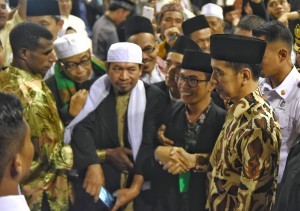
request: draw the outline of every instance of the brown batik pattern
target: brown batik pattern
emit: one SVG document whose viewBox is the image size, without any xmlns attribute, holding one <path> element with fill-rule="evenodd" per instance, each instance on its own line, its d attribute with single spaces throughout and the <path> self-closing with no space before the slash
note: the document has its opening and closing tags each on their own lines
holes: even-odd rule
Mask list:
<svg viewBox="0 0 300 211">
<path fill-rule="evenodd" d="M 280 128 L 273 110 L 263 99 L 260 90 L 258 89 L 230 106 L 228 111 L 225 123 L 216 143 L 215 147 L 212 153 L 210 161 L 213 169 L 207 206 L 211 210 L 266 210 L 270 210 L 277 185 L 277 179 L 279 156 L 279 152 L 281 140 Z"/>
</svg>

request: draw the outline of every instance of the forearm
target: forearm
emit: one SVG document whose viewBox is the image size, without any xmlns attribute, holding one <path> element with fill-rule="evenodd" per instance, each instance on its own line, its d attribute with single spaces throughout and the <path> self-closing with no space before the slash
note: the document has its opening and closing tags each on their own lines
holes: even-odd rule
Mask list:
<svg viewBox="0 0 300 211">
<path fill-rule="evenodd" d="M 27 16 L 26 17 L 27 5 L 27 0 L 19 0 L 18 9 L 20 17 L 24 20 L 25 20 Z"/>
</svg>

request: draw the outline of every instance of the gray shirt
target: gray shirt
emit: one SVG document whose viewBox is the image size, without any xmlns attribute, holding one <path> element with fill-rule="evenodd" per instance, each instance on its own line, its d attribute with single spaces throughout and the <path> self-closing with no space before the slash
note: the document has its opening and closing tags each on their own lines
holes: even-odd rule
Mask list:
<svg viewBox="0 0 300 211">
<path fill-rule="evenodd" d="M 119 40 L 117 32 L 117 28 L 116 26 L 111 19 L 109 19 L 105 14 L 98 19 L 94 25 L 93 30 L 93 40 L 92 38 L 93 51 L 94 55 L 101 59 L 101 60 L 106 61 L 107 57 L 107 53 L 110 46 L 115 43 L 119 42 Z"/>
</svg>

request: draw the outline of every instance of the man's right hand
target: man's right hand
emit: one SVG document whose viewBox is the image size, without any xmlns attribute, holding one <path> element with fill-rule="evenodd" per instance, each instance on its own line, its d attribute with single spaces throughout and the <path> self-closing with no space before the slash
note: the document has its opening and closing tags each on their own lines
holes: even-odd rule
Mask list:
<svg viewBox="0 0 300 211">
<path fill-rule="evenodd" d="M 127 174 L 129 169 L 133 169 L 134 166 L 132 162 L 130 161 L 129 156 L 132 156 L 132 152 L 130 149 L 123 147 L 119 147 L 112 149 L 108 149 L 106 150 L 106 154 L 107 160 L 112 162 L 119 170 Z"/>
<path fill-rule="evenodd" d="M 77 116 L 84 106 L 86 102 L 87 98 L 87 97 L 89 93 L 86 89 L 82 89 L 78 91 L 71 97 L 69 109 L 69 114 L 73 117 Z"/>
<path fill-rule="evenodd" d="M 105 182 L 105 180 L 103 172 L 101 167 L 100 164 L 93 164 L 88 167 L 83 184 L 83 187 L 86 191 L 88 193 L 92 196 L 93 196 L 95 201 L 96 203 L 99 199 L 99 195 L 101 187 L 104 186 Z"/>
</svg>

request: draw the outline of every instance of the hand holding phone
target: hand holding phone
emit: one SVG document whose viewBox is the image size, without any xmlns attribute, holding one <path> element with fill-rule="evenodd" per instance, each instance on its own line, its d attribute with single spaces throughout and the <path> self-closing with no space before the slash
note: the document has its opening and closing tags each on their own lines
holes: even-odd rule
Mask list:
<svg viewBox="0 0 300 211">
<path fill-rule="evenodd" d="M 114 206 L 116 202 L 116 197 L 113 196 L 106 188 L 102 186 L 100 191 L 99 196 L 100 200 L 109 208 L 112 209 Z"/>
</svg>

